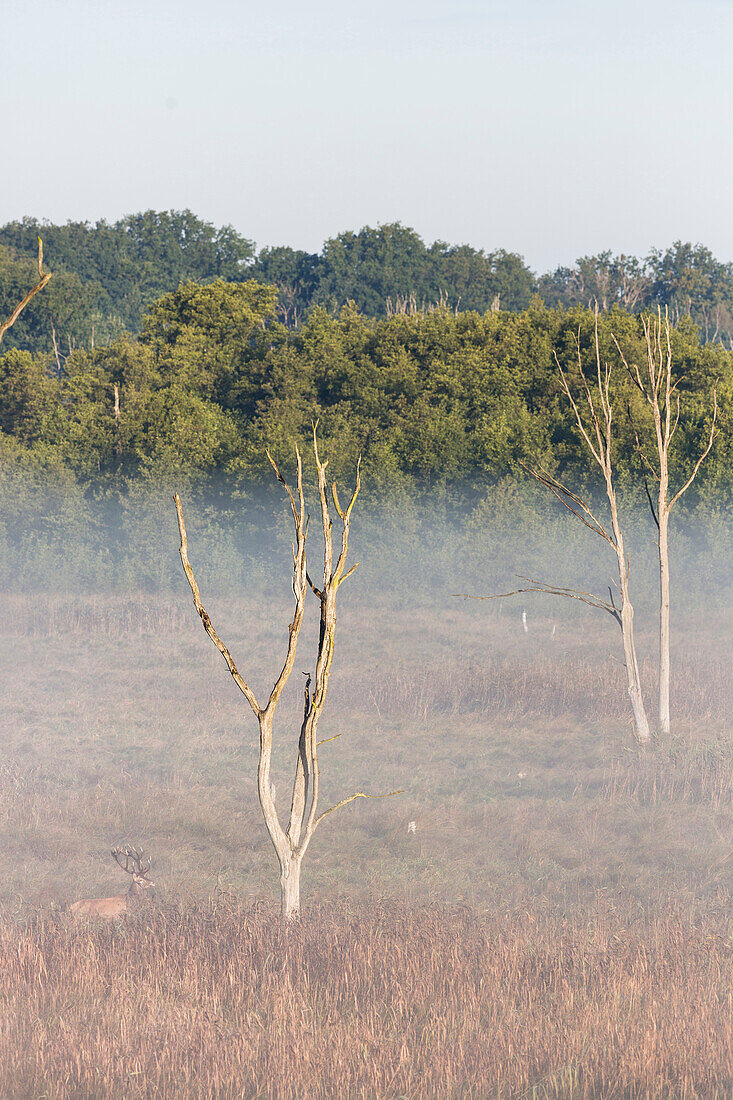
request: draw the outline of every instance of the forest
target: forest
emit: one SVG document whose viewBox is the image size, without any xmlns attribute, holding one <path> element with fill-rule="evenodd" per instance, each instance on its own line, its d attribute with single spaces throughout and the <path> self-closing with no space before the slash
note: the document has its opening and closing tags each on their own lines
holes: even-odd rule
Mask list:
<svg viewBox="0 0 733 1100">
<path fill-rule="evenodd" d="M 153 303 L 186 281 L 204 283 L 218 279 L 236 283 L 251 279 L 277 287 L 276 319 L 295 329 L 319 306 L 333 315 L 351 301 L 364 316 L 377 318 L 444 305 L 452 310 L 526 310 L 536 294 L 549 307 L 589 306 L 595 300 L 603 312 L 616 306 L 632 312 L 666 306 L 675 321 L 689 316 L 699 328 L 703 342 L 721 342 L 730 348 L 733 335 L 733 264 L 720 262 L 705 246 L 680 241 L 642 257 L 605 252 L 578 258 L 574 265 L 543 273 L 532 272 L 521 255 L 498 248 L 489 252 L 464 244 L 426 243 L 415 230 L 397 222 L 343 232 L 325 241 L 319 254 L 284 246 L 259 249 L 230 225 L 217 227 L 188 211 L 145 211 L 114 222 L 54 224 L 29 217 L 0 226 L 0 315 L 5 316 L 32 275 L 37 236 L 42 235 L 55 276 L 54 285 L 21 317 L 6 343 L 33 351 L 49 351 L 53 345 L 61 357 L 72 347 L 105 343 L 124 332 L 138 334 Z"/>
<path fill-rule="evenodd" d="M 388 278 L 396 297 L 414 295 L 407 266 L 397 273 L 396 258 L 408 264 L 407 229 L 391 237 L 394 256 L 350 266 L 355 282 L 342 281 L 329 306 L 312 297 L 297 326 L 283 323 L 283 288 L 265 255 L 254 260 L 247 244 L 231 232 L 158 216 L 154 233 L 142 214 L 125 227 L 43 227 L 45 250 L 54 277 L 7 334 L 0 363 L 0 446 L 5 462 L 106 490 L 178 476 L 201 486 L 224 480 L 241 493 L 261 482 L 265 448 L 283 459 L 297 439 L 303 446 L 315 419 L 345 470 L 361 452 L 372 494 L 449 492 L 461 508 L 502 478 L 521 476 L 520 461 L 540 462 L 550 471 L 585 479 L 585 464 L 558 400 L 557 362 L 572 373 L 577 331 L 587 351 L 594 323 L 589 303 L 547 302 L 525 281 L 523 290 L 504 294 L 495 283 L 482 302 L 455 309 L 448 296 L 431 305 L 383 312 Z M 730 431 L 733 355 L 718 338 L 706 341 L 691 309 L 676 319 L 673 353 L 683 392 L 680 461 L 691 460 L 717 384 L 722 437 L 696 488 L 696 501 L 730 502 L 733 483 Z M 617 356 L 613 340 L 619 340 L 629 360 L 643 355 L 641 315 L 624 304 L 605 300 L 600 322 L 605 353 Z M 619 464 L 628 474 L 636 463 L 632 418 L 642 416 L 638 395 L 621 369 L 615 376 L 619 402 L 632 407 L 619 425 Z M 11 279 L 2 279 L 5 313 L 32 282 L 33 253 L 29 251 Z M 365 255 L 387 241 L 386 228 L 358 247 Z M 324 250 L 325 257 L 340 249 L 344 264 L 354 241 L 338 240 Z M 134 237 L 137 263 L 114 243 Z M 15 257 L 32 227 L 16 226 Z M 92 287 L 100 313 L 90 310 Z M 432 293 L 423 283 L 421 302 Z M 466 275 L 473 287 L 483 280 Z"/>
</svg>

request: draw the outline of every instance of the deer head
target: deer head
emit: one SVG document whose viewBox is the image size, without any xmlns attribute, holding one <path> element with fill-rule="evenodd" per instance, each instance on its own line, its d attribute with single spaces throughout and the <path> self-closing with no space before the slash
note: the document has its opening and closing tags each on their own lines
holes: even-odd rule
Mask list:
<svg viewBox="0 0 733 1100">
<path fill-rule="evenodd" d="M 137 849 L 130 846 L 112 848 L 111 853 L 118 865 L 128 874 L 132 876 L 132 880 L 128 893 L 129 899 L 141 901 L 147 896 L 153 894 L 154 883 L 147 878 L 151 865 L 151 858 L 143 859 L 143 849 Z"/>
</svg>

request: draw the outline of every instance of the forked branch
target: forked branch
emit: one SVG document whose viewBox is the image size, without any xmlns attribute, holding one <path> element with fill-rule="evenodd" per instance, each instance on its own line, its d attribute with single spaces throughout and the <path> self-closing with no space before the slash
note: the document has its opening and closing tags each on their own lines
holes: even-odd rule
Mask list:
<svg viewBox="0 0 733 1100">
<path fill-rule="evenodd" d="M 629 401 L 628 407 L 629 417 L 635 436 L 637 452 L 641 460 L 644 485 L 651 512 L 658 528 L 663 513 L 669 514 L 676 503 L 692 485 L 702 464 L 712 449 L 717 433 L 718 404 L 717 399 L 717 379 L 713 387 L 713 413 L 708 438 L 689 476 L 675 495 L 668 497 L 670 447 L 680 422 L 680 398 L 678 389 L 682 376 L 672 379 L 673 362 L 670 323 L 666 310 L 664 320 L 659 309 L 656 317 L 642 316 L 647 362 L 643 373 L 635 361 L 630 364 L 615 336 L 613 340 L 627 375 L 651 409 L 659 462 L 659 474 L 652 466 L 642 448 Z M 648 469 L 660 485 L 660 498 L 655 509 L 645 475 Z"/>
<path fill-rule="evenodd" d="M 308 524 L 305 508 L 301 457 L 296 447 L 297 485 L 292 490 L 271 455 L 267 455 L 278 481 L 283 485 L 290 504 L 294 526 L 292 591 L 295 597 L 295 609 L 289 629 L 286 659 L 265 706 L 260 707 L 251 689 L 239 673 L 228 649 L 221 640 L 203 606 L 195 577 L 188 558 L 186 534 L 181 503 L 177 493 L 175 499 L 181 543 L 180 555 L 196 608 L 208 635 L 222 655 L 233 678 L 248 701 L 259 722 L 260 743 L 257 790 L 266 826 L 279 860 L 283 918 L 289 921 L 298 915 L 300 867 L 315 830 L 323 818 L 358 798 L 384 798 L 401 792 L 377 795 L 358 792 L 319 814 L 320 774 L 318 747 L 334 738 L 317 739 L 318 723 L 325 704 L 333 655 L 336 626 L 336 598 L 339 586 L 357 566 L 346 571 L 351 514 L 360 490 L 360 470 L 357 464 L 355 488 L 345 509 L 341 505 L 336 484 L 332 485 L 330 496 L 342 525 L 340 552 L 334 565 L 332 522 L 329 507 L 329 493 L 325 475 L 327 463 L 320 458 L 315 424 L 313 430 L 313 450 L 317 472 L 323 535 L 323 580 L 320 587 L 314 583 L 308 571 L 306 559 Z M 277 810 L 271 775 L 275 708 L 293 670 L 308 588 L 312 590 L 320 604 L 320 623 L 315 671 L 305 673 L 303 706 L 289 815 L 286 827 L 282 827 Z"/>
<path fill-rule="evenodd" d="M 660 525 L 659 518 L 650 490 L 647 474 L 647 470 L 660 482 L 660 476 L 653 467 L 642 447 L 636 425 L 634 419 L 630 400 L 627 406 L 629 419 L 634 433 L 637 455 L 639 459 L 642 473 L 642 478 L 645 492 L 649 506 L 654 521 L 658 530 Z"/>
<path fill-rule="evenodd" d="M 520 461 L 522 468 L 544 486 L 549 489 L 566 509 L 588 528 L 615 548 L 615 542 L 613 536 L 609 533 L 584 500 L 570 490 L 560 481 L 541 467 L 531 467 Z"/>
<path fill-rule="evenodd" d="M 717 426 L 718 408 L 717 397 L 717 380 L 713 388 L 713 413 L 710 432 L 707 443 L 697 460 L 693 469 L 688 479 L 674 496 L 669 500 L 669 510 L 671 510 L 680 498 L 692 484 L 696 477 L 703 462 L 710 452 L 714 443 L 718 433 Z"/>
</svg>

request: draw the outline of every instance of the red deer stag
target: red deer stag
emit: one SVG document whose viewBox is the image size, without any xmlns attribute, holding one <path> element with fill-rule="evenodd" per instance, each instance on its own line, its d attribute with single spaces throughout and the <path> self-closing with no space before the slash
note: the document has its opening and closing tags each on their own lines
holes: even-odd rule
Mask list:
<svg viewBox="0 0 733 1100">
<path fill-rule="evenodd" d="M 144 863 L 142 850 L 128 846 L 124 848 L 116 847 L 111 850 L 112 857 L 124 871 L 132 876 L 132 882 L 126 895 L 96 899 L 82 899 L 69 906 L 69 912 L 74 916 L 88 916 L 112 920 L 136 909 L 145 901 L 152 891 L 154 884 L 147 879 L 151 864 L 150 856 Z"/>
</svg>

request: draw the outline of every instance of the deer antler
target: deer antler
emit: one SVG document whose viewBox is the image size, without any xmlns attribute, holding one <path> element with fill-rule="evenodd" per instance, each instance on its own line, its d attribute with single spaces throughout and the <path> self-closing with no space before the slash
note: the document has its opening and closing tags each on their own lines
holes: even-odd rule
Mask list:
<svg viewBox="0 0 733 1100">
<path fill-rule="evenodd" d="M 147 876 L 151 866 L 151 857 L 148 857 L 146 865 L 143 867 L 143 848 L 137 849 L 128 845 L 124 847 L 116 847 L 111 850 L 111 854 L 118 864 L 126 873 L 144 878 Z M 124 857 L 124 863 L 121 861 Z"/>
</svg>

